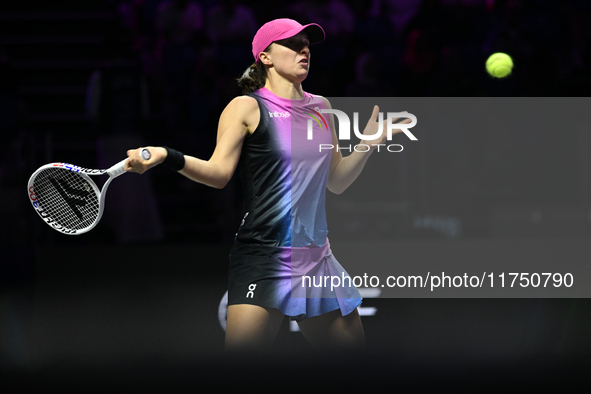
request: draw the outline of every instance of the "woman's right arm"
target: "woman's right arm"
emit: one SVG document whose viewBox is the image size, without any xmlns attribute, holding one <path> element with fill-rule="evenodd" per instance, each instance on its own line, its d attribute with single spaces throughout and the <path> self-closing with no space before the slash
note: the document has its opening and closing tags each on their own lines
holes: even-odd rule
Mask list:
<svg viewBox="0 0 591 394">
<path fill-rule="evenodd" d="M 232 100 L 223 111 L 219 119 L 216 147 L 210 159 L 204 160 L 185 154 L 185 166 L 178 172 L 192 180 L 216 188 L 223 188 L 232 177 L 239 161 L 244 138 L 255 129 L 258 124 L 260 116 L 256 100 L 247 96 L 241 96 Z M 166 157 L 167 152 L 164 148 L 156 147 L 148 147 L 153 156 L 150 160 L 144 161 L 139 158 L 139 149 L 128 151 L 129 159 L 125 170 L 142 173 L 158 164 L 162 163 Z"/>
</svg>

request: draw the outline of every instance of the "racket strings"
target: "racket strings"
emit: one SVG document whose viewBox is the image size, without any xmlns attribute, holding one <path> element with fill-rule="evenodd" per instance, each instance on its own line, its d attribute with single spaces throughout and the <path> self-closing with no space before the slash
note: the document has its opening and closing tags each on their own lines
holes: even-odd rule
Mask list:
<svg viewBox="0 0 591 394">
<path fill-rule="evenodd" d="M 87 179 L 76 173 L 69 170 L 57 167 L 58 168 L 49 168 L 40 172 L 36 177 L 33 184 L 36 196 L 39 203 L 44 212 L 61 226 L 68 229 L 79 230 L 86 228 L 93 224 L 97 218 L 99 213 L 99 197 Z"/>
</svg>

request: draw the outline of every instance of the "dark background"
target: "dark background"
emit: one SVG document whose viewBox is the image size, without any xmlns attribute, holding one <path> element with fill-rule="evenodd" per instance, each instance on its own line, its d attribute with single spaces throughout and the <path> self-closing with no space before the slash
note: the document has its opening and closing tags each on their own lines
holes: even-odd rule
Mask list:
<svg viewBox="0 0 591 394">
<path fill-rule="evenodd" d="M 153 387 L 157 384 L 198 387 L 208 381 L 224 386 L 306 387 L 299 379 L 325 378 L 326 385 L 367 388 L 387 383 L 394 388 L 430 384 L 468 385 L 477 389 L 521 380 L 530 386 L 552 382 L 568 386 L 581 370 L 590 353 L 591 303 L 586 299 L 366 299 L 363 307 L 376 308 L 376 315 L 363 318 L 369 350 L 365 355 L 310 357 L 308 344 L 285 323 L 271 355 L 244 360 L 223 357 L 223 331 L 218 320 L 218 306 L 226 288 L 227 254 L 242 215 L 240 185 L 236 178 L 223 190 L 212 190 L 157 167 L 145 176 L 127 174 L 110 185 L 104 219 L 89 235 L 64 237 L 42 223 L 24 199 L 26 180 L 38 166 L 62 160 L 90 168 L 105 168 L 124 158 L 127 149 L 145 145 L 167 145 L 206 159 L 214 149 L 217 118 L 227 103 L 240 92 L 234 80 L 252 63 L 250 44 L 257 27 L 274 18 L 291 17 L 303 23 L 316 22 L 324 27 L 328 39 L 312 48 L 311 74 L 304 84 L 307 91 L 329 97 L 586 97 L 590 86 L 589 2 L 548 0 L 396 1 L 295 1 L 288 6 L 259 1 L 170 2 L 168 8 L 159 0 L 2 2 L 0 16 L 0 371 L 21 385 L 51 382 L 70 385 Z M 421 154 L 409 148 L 407 168 L 402 160 L 393 180 L 418 171 L 413 162 L 423 166 L 419 176 L 407 177 L 388 207 L 406 226 L 396 224 L 396 242 L 452 242 L 459 239 L 586 239 L 590 234 L 589 129 L 582 129 L 577 142 L 529 130 L 516 139 L 501 133 L 464 139 L 452 134 L 423 139 Z M 486 58 L 497 50 L 510 54 L 516 63 L 512 76 L 502 80 L 490 78 L 483 69 Z M 513 154 L 499 157 L 491 147 L 501 143 Z M 346 201 L 346 194 L 328 198 L 328 205 Z M 376 217 L 359 224 L 377 230 Z"/>
</svg>

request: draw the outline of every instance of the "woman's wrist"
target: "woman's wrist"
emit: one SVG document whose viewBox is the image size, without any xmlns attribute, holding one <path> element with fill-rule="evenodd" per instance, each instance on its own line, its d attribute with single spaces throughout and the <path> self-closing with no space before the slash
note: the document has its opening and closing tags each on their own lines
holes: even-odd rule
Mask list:
<svg viewBox="0 0 591 394">
<path fill-rule="evenodd" d="M 185 165 L 185 158 L 183 153 L 174 149 L 165 146 L 161 147 L 166 150 L 166 155 L 164 159 L 161 164 L 167 168 L 175 171 L 179 171 L 183 169 Z"/>
<path fill-rule="evenodd" d="M 372 140 L 367 140 L 369 141 L 360 141 L 355 150 L 356 152 L 363 153 L 371 153 L 376 149 L 378 145 L 379 144 Z"/>
</svg>

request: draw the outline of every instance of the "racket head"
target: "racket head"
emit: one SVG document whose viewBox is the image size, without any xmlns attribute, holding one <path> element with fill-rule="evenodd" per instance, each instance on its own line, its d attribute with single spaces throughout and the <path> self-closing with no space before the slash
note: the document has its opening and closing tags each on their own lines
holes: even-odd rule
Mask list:
<svg viewBox="0 0 591 394">
<path fill-rule="evenodd" d="M 95 183 L 87 174 L 90 170 L 94 175 L 104 174 L 104 170 L 91 170 L 85 169 L 65 163 L 53 163 L 42 166 L 31 175 L 28 184 L 28 195 L 33 207 L 42 220 L 56 231 L 69 235 L 79 235 L 87 232 L 96 226 L 103 213 L 103 200 L 101 192 Z"/>
</svg>

